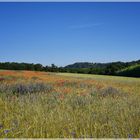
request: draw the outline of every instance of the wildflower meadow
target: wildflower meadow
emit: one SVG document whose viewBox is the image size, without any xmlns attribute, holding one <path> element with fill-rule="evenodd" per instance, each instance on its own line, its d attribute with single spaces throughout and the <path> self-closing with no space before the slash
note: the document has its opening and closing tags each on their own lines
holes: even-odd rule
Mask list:
<svg viewBox="0 0 140 140">
<path fill-rule="evenodd" d="M 55 73 L 40 72 L 30 71 L 12 71 L 1 70 L 0 73 L 0 137 L 3 138 L 136 138 L 140 137 L 140 79 L 136 78 L 128 78 L 111 76 L 107 76 L 84 74 Z"/>
</svg>

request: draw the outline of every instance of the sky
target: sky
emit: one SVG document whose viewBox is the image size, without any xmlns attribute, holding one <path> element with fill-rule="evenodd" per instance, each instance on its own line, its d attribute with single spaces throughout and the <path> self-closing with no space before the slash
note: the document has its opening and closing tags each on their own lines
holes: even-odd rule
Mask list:
<svg viewBox="0 0 140 140">
<path fill-rule="evenodd" d="M 86 2 L 75 2 L 71 3 L 67 2 L 49 3 L 50 2 L 42 3 L 34 3 L 30 2 L 26 3 L 19 2 L 11 3 L 4 3 L 0 2 L 0 62 L 17 62 L 36 63 L 40 63 L 44 65 L 50 65 L 53 63 L 59 66 L 63 66 L 77 62 L 102 62 L 100 63 L 119 61 L 129 61 L 136 60 L 140 59 L 140 3 L 131 3 L 133 2 L 126 3 L 120 2 L 122 3 L 108 2 L 104 3 Z"/>
</svg>

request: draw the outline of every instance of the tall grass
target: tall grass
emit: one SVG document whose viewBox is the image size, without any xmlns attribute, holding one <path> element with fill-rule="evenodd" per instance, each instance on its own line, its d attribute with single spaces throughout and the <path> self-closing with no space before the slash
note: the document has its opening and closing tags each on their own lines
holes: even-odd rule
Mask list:
<svg viewBox="0 0 140 140">
<path fill-rule="evenodd" d="M 40 83 L 25 83 L 7 84 L 7 90 L 8 89 L 14 86 L 15 92 L 10 92 L 10 97 L 6 90 L 1 90 L 0 95 L 0 137 L 3 138 L 17 137 L 18 138 L 83 138 L 127 138 L 129 137 L 136 138 L 140 137 L 140 109 L 139 94 L 131 93 L 127 93 L 117 88 L 109 86 L 101 89 L 96 88 L 93 84 L 93 87 L 88 87 L 87 85 L 75 84 L 69 82 L 62 85 L 61 84 L 56 88 L 62 88 L 66 87 L 73 88 L 72 93 L 63 94 L 63 90 L 59 92 L 55 89 L 56 85 L 52 84 Z M 77 94 L 77 90 L 82 88 L 87 88 L 87 94 Z M 0 86 L 4 85 L 3 82 Z M 22 92 L 26 89 L 24 93 Z"/>
</svg>

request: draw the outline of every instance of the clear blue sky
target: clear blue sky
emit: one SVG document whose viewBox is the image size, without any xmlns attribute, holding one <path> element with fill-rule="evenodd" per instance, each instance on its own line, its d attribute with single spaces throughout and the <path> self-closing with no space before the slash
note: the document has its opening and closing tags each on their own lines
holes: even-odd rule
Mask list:
<svg viewBox="0 0 140 140">
<path fill-rule="evenodd" d="M 140 3 L 0 3 L 0 62 L 11 61 L 17 62 L 40 63 L 44 65 L 49 65 L 53 63 L 59 66 L 62 66 L 76 62 L 100 62 L 123 61 L 128 61 L 140 59 Z"/>
</svg>

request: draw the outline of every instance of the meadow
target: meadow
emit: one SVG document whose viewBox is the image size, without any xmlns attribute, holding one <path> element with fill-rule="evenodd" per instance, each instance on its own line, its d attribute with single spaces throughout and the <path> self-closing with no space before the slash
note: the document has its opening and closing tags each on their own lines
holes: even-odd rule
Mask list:
<svg viewBox="0 0 140 140">
<path fill-rule="evenodd" d="M 0 137 L 3 138 L 139 138 L 140 136 L 140 78 L 131 78 L 115 76 L 107 76 L 84 74 L 57 73 L 53 73 L 29 71 L 16 71 L 0 70 Z"/>
</svg>

